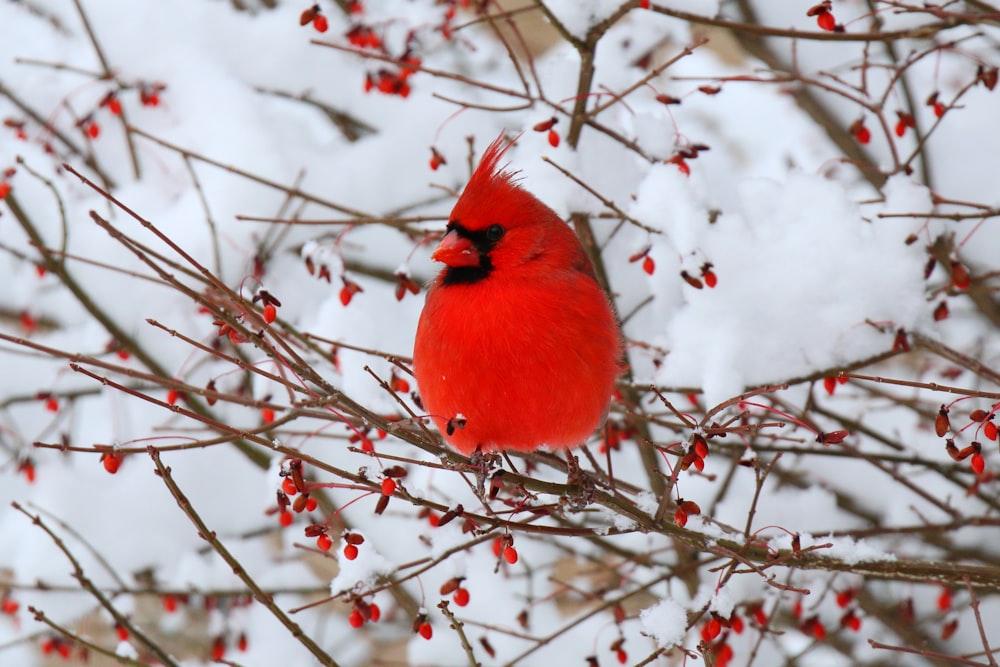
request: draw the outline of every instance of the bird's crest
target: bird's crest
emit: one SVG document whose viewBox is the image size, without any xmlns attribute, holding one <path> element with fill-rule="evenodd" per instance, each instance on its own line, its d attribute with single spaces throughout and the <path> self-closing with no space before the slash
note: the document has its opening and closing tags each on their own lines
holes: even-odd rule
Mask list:
<svg viewBox="0 0 1000 667">
<path fill-rule="evenodd" d="M 494 184 L 498 181 L 514 185 L 513 177 L 515 173 L 500 166 L 500 161 L 514 144 L 515 140 L 508 141 L 502 132 L 487 148 L 469 182 L 466 189 L 483 187 Z"/>
<path fill-rule="evenodd" d="M 513 206 L 527 198 L 534 198 L 516 183 L 516 173 L 501 165 L 501 160 L 515 141 L 508 141 L 502 133 L 486 149 L 477 167 L 456 204 L 452 213 L 452 220 L 457 220 L 470 229 L 484 228 L 493 222 L 483 217 L 489 212 L 506 213 L 508 208 Z"/>
</svg>

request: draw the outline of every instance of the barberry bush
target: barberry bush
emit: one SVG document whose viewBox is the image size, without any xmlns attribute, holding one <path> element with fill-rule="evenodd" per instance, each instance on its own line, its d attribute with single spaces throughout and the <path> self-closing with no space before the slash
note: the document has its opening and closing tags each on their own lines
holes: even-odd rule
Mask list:
<svg viewBox="0 0 1000 667">
<path fill-rule="evenodd" d="M 935 4 L 902 0 L 755 1 L 455 0 L 296 2 L 179 0 L 167 3 L 20 0 L 0 9 L 0 658 L 2 664 L 249 665 L 996 665 L 1000 593 L 997 411 L 1000 407 L 1000 210 L 997 199 L 999 6 L 979 0 Z M 479 153 L 502 131 L 517 143 L 508 154 L 524 186 L 563 215 L 583 240 L 625 329 L 628 362 L 602 430 L 570 456 L 546 451 L 463 457 L 446 447 L 424 417 L 409 358 L 424 287 L 437 270 L 428 256 Z"/>
</svg>

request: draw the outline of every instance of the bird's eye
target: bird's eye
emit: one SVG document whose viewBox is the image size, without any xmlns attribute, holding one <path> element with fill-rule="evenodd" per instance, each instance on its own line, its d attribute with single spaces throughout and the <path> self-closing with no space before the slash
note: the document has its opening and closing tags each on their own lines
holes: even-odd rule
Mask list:
<svg viewBox="0 0 1000 667">
<path fill-rule="evenodd" d="M 499 224 L 494 224 L 486 229 L 486 238 L 491 242 L 496 242 L 500 240 L 506 232 L 503 226 Z"/>
</svg>

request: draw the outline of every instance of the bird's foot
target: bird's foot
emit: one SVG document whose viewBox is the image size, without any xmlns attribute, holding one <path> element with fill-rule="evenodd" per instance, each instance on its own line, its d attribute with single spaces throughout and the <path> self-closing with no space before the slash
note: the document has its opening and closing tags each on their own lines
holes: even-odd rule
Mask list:
<svg viewBox="0 0 1000 667">
<path fill-rule="evenodd" d="M 594 502 L 595 491 L 597 484 L 593 476 L 580 468 L 578 458 L 567 451 L 567 484 L 569 491 L 564 498 L 565 505 L 571 510 L 581 510 Z"/>
<path fill-rule="evenodd" d="M 498 489 L 503 485 L 498 483 L 500 478 L 503 474 L 502 457 L 496 451 L 484 452 L 480 446 L 470 456 L 470 464 L 476 476 L 476 491 L 478 496 L 485 500 L 487 496 L 487 485 L 489 489 L 489 498 L 495 497 Z"/>
</svg>

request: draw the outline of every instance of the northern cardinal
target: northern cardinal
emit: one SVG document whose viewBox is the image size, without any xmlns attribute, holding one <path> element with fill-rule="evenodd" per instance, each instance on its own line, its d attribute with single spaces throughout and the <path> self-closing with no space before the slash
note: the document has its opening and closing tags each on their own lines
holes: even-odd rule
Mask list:
<svg viewBox="0 0 1000 667">
<path fill-rule="evenodd" d="M 556 213 L 516 183 L 513 173 L 498 164 L 508 148 L 502 135 L 489 146 L 450 215 L 447 231 L 431 258 L 446 265 L 430 287 L 418 325 L 414 350 L 414 370 L 423 404 L 447 442 L 464 454 L 508 449 L 567 448 L 582 444 L 604 420 L 621 365 L 622 345 L 619 326 L 609 302 L 596 280 L 594 269 L 576 235 Z"/>
</svg>

